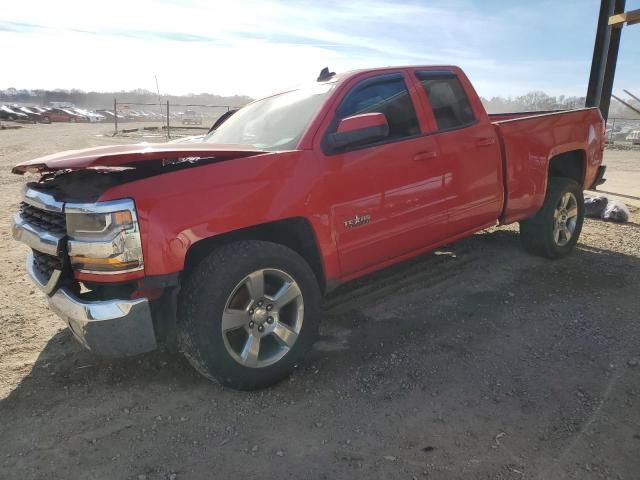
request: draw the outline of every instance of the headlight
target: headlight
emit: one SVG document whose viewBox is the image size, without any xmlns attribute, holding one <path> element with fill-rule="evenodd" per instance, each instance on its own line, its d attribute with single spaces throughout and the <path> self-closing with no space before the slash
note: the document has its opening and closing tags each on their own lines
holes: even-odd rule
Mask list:
<svg viewBox="0 0 640 480">
<path fill-rule="evenodd" d="M 94 204 L 66 204 L 65 209 L 68 240 L 68 252 L 74 270 L 85 273 L 101 274 L 120 273 L 135 271 L 143 268 L 143 257 L 138 223 L 134 203 L 130 200 L 119 200 Z"/>
</svg>

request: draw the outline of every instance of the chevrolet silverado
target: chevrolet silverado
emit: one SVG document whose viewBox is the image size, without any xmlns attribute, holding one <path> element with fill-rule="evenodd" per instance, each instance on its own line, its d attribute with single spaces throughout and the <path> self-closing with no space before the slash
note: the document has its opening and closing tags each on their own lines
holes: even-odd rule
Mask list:
<svg viewBox="0 0 640 480">
<path fill-rule="evenodd" d="M 99 147 L 50 155 L 16 165 L 12 172 L 37 174 L 25 187 L 24 196 L 13 221 L 13 237 L 32 248 L 25 267 L 35 283 L 46 293 L 51 309 L 62 317 L 80 343 L 97 354 L 130 355 L 151 351 L 161 343 L 176 343 L 192 364 L 204 376 L 241 389 L 261 388 L 285 378 L 314 342 L 318 328 L 322 295 L 340 284 L 498 224 L 520 223 L 520 235 L 525 249 L 548 258 L 564 257 L 576 246 L 584 218 L 583 190 L 603 182 L 603 119 L 598 109 L 489 115 L 462 69 L 451 66 L 415 66 L 362 70 L 337 75 L 324 70 L 313 85 L 264 98 L 242 108 L 208 135 L 194 142 Z"/>
</svg>

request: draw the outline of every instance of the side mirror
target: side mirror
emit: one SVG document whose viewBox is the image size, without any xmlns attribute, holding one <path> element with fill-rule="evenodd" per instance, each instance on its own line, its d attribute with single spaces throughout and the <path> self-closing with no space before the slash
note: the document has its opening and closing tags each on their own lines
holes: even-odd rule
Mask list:
<svg viewBox="0 0 640 480">
<path fill-rule="evenodd" d="M 385 115 L 381 113 L 365 113 L 347 117 L 341 120 L 339 124 L 336 132 L 328 135 L 329 146 L 333 150 L 339 150 L 348 147 L 361 145 L 378 141 L 388 137 L 389 133 L 389 127 Z"/>
</svg>

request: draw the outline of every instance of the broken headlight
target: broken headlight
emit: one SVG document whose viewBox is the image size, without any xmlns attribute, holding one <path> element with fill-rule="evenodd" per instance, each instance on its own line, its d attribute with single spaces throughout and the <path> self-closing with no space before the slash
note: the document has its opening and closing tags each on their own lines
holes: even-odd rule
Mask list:
<svg viewBox="0 0 640 480">
<path fill-rule="evenodd" d="M 135 271 L 143 268 L 143 259 L 140 235 L 135 206 L 132 200 L 118 200 L 91 204 L 67 204 L 65 208 L 68 242 L 68 253 L 74 270 L 85 273 L 98 274 L 111 274 Z"/>
</svg>

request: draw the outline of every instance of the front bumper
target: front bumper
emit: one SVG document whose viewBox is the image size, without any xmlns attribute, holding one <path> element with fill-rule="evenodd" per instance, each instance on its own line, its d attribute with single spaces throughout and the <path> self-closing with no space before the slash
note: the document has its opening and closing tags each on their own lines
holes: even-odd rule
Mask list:
<svg viewBox="0 0 640 480">
<path fill-rule="evenodd" d="M 42 279 L 34 268 L 33 255 L 29 254 L 27 258 L 26 269 L 33 282 L 48 295 L 49 307 L 64 320 L 78 341 L 86 348 L 97 354 L 112 356 L 129 356 L 151 351 L 158 348 L 148 299 L 142 298 L 133 300 L 121 299 L 94 301 L 87 301 L 76 295 L 68 287 L 58 286 L 60 271 L 56 270 L 49 279 Z"/>
<path fill-rule="evenodd" d="M 89 300 L 86 295 L 75 294 L 69 286 L 70 282 L 69 275 L 65 275 L 63 262 L 59 264 L 48 274 L 38 270 L 35 266 L 33 252 L 27 256 L 26 269 L 33 282 L 47 295 L 51 309 L 65 321 L 79 342 L 88 349 L 98 354 L 114 356 L 129 356 L 154 350 L 157 345 L 149 301 L 145 298 L 132 299 Z M 65 242 L 67 237 L 62 233 L 51 234 L 47 229 L 31 223 L 19 213 L 13 216 L 12 234 L 15 239 L 24 243 L 37 252 L 59 258 L 66 256 Z M 48 194 L 28 189 L 25 194 L 24 202 L 36 207 L 42 212 L 53 212 L 59 214 L 63 211 L 63 205 Z"/>
<path fill-rule="evenodd" d="M 147 352 L 153 350 L 157 347 L 149 304 L 148 300 L 144 298 L 131 300 L 84 301 L 62 286 L 49 299 L 50 308 L 59 315 L 67 324 L 78 341 L 88 349 L 97 354 L 113 356 L 127 356 Z"/>
</svg>

